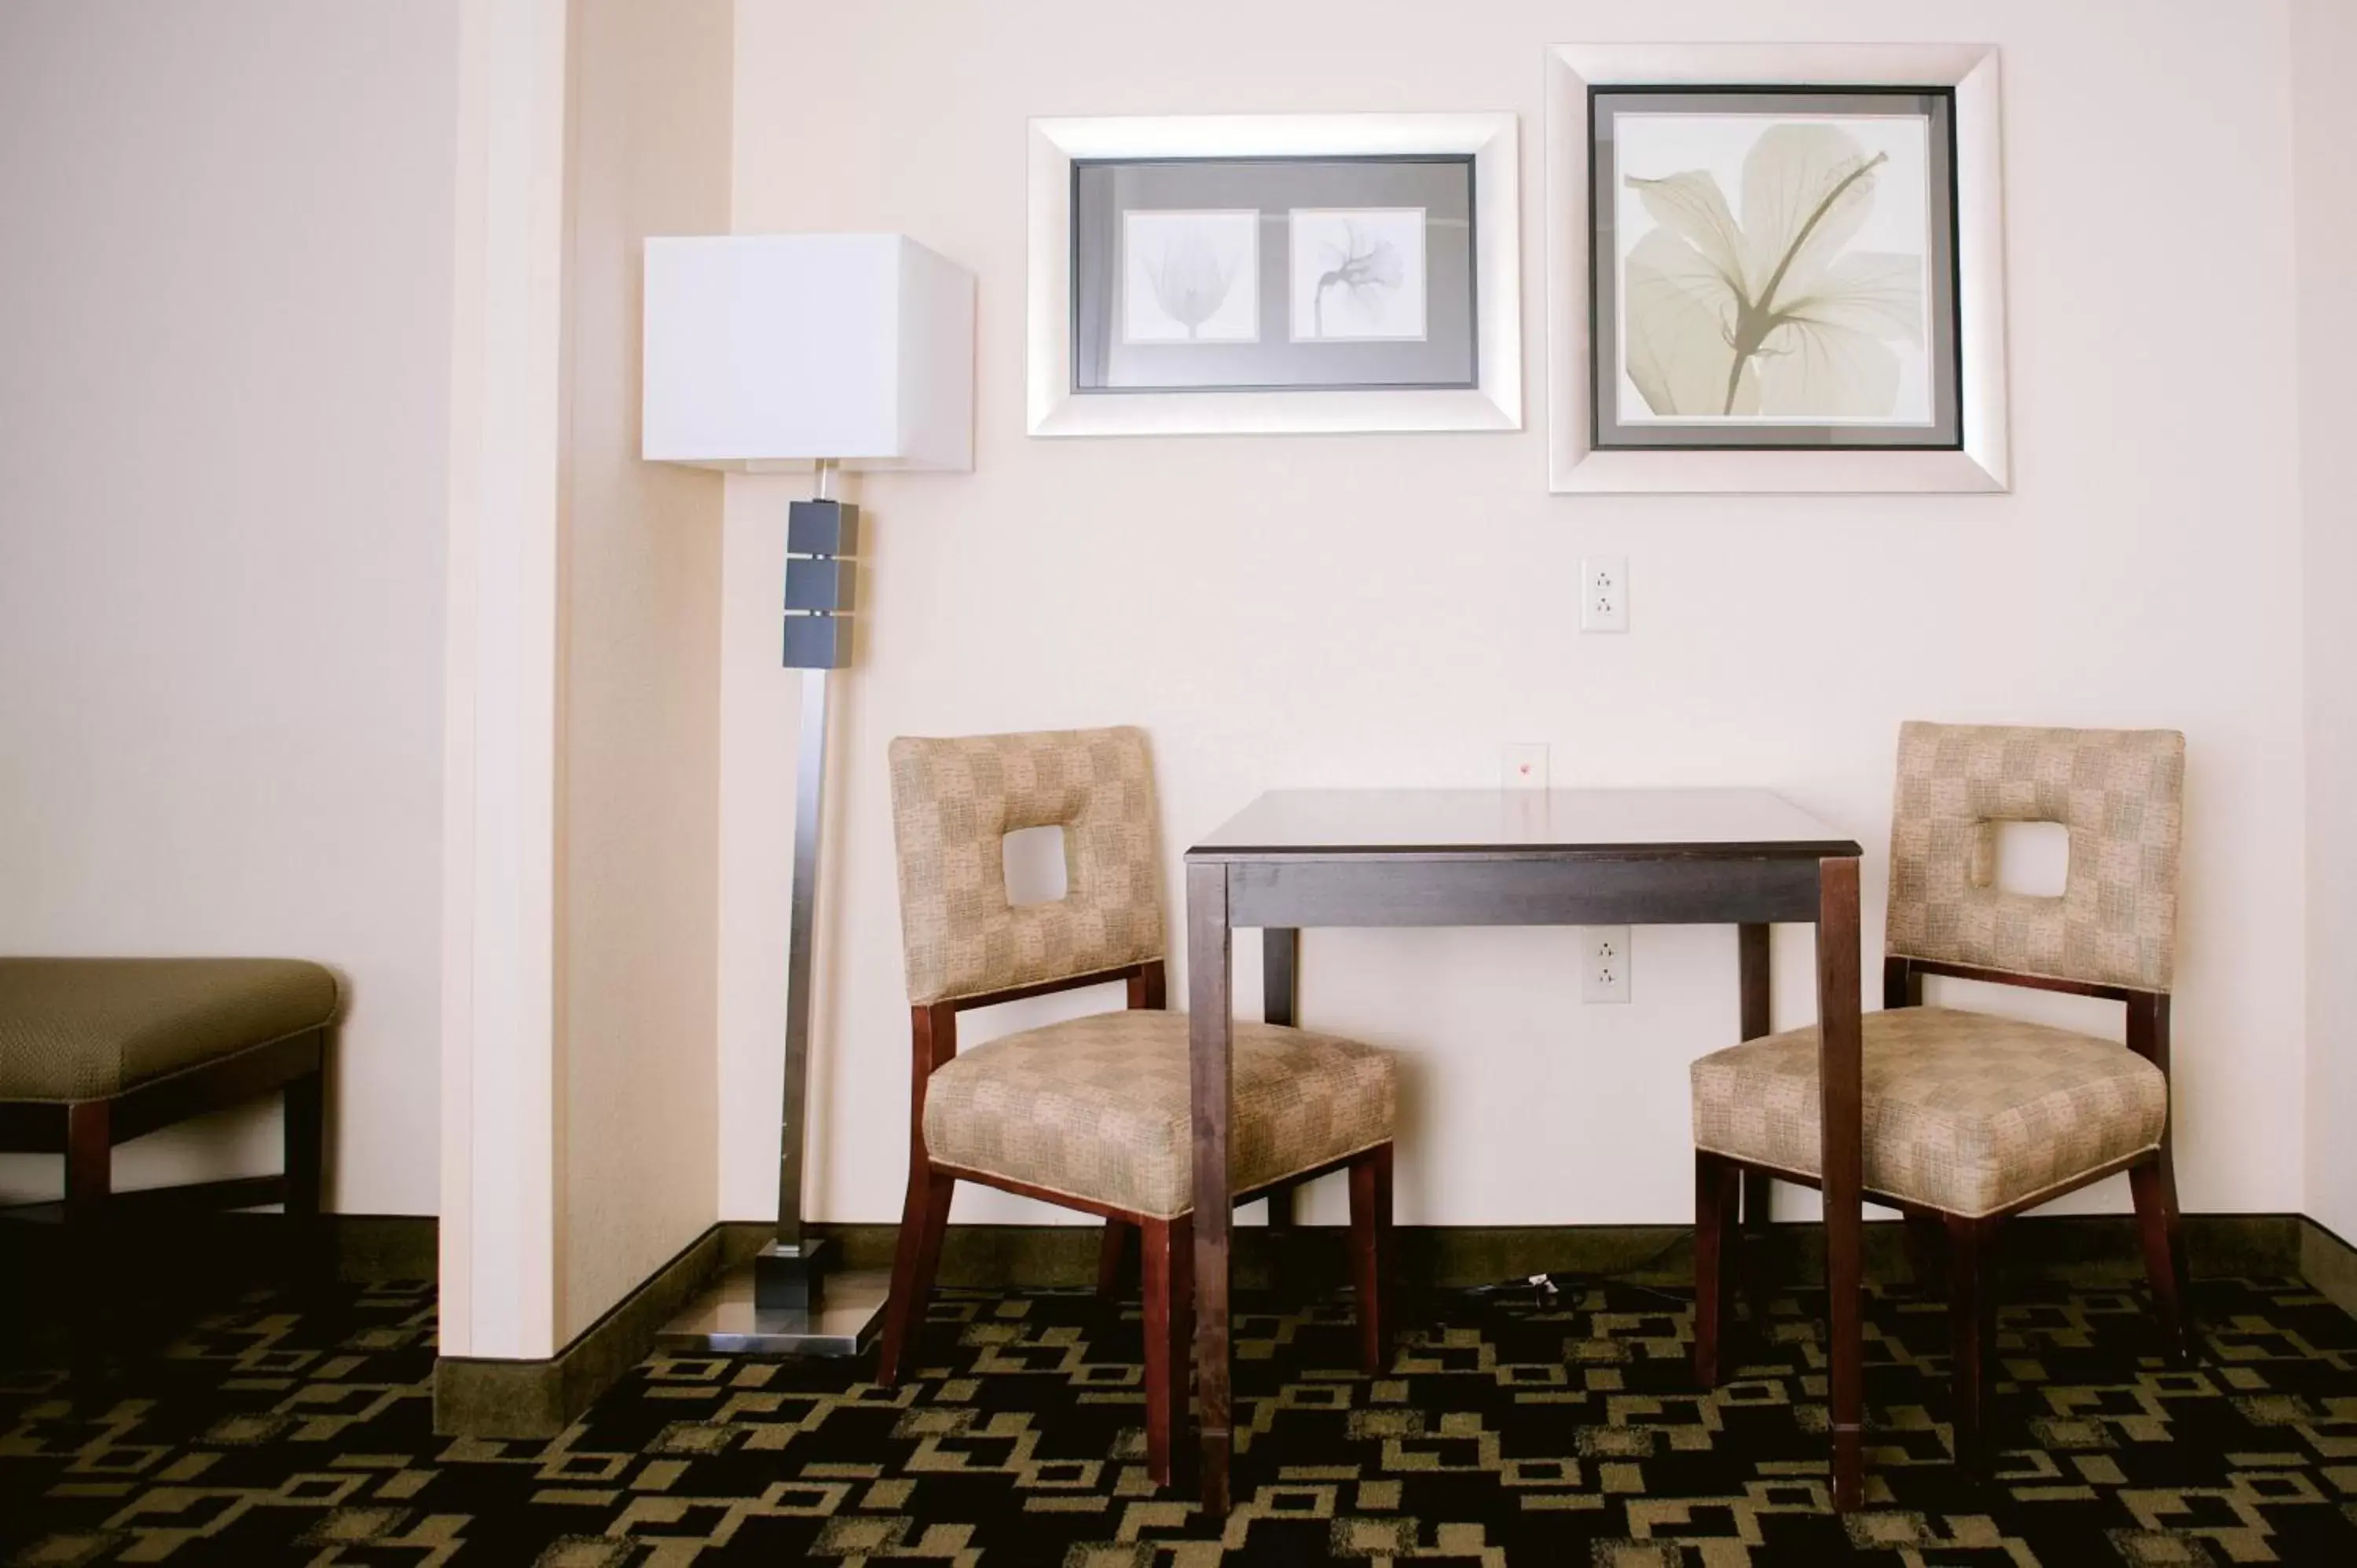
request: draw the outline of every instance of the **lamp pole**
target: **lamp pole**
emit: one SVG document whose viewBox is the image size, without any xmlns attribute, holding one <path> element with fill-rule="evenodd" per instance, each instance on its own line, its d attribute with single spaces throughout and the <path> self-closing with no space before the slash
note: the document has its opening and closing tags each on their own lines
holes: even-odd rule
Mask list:
<svg viewBox="0 0 2357 1568">
<path fill-rule="evenodd" d="M 859 509 L 832 498 L 834 463 L 820 460 L 813 499 L 790 505 L 782 637 L 783 664 L 802 672 L 800 736 L 787 961 L 787 987 L 777 1232 L 755 1261 L 755 1299 L 758 1308 L 811 1315 L 817 1309 L 826 1247 L 806 1234 L 803 1210 L 813 984 L 827 765 L 830 674 L 850 664 Z"/>
</svg>

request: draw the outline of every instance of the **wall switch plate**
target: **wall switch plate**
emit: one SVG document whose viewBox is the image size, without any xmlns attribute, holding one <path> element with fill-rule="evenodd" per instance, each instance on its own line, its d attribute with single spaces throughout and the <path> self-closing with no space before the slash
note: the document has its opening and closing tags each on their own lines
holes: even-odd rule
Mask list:
<svg viewBox="0 0 2357 1568">
<path fill-rule="evenodd" d="M 1631 929 L 1625 926 L 1580 928 L 1582 949 L 1581 1000 L 1585 1003 L 1627 1003 L 1631 1001 Z"/>
<path fill-rule="evenodd" d="M 1584 632 L 1626 632 L 1629 628 L 1629 586 L 1627 559 L 1620 556 L 1590 556 L 1581 560 L 1580 629 Z"/>
<path fill-rule="evenodd" d="M 1501 788 L 1509 789 L 1530 789 L 1544 790 L 1549 788 L 1549 748 L 1545 743 L 1509 743 L 1504 749 Z"/>
</svg>

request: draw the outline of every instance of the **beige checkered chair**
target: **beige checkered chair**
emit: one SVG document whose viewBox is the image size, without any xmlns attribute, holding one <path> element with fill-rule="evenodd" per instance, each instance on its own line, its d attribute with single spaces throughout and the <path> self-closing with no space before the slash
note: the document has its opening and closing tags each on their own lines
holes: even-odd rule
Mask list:
<svg viewBox="0 0 2357 1568">
<path fill-rule="evenodd" d="M 1142 1252 L 1147 1455 L 1156 1482 L 1172 1479 L 1173 1427 L 1186 1419 L 1191 1323 L 1192 1187 L 1188 1020 L 1165 1009 L 1164 941 L 1153 783 L 1144 732 L 1114 729 L 892 742 L 890 762 L 913 1056 L 909 1177 L 877 1375 L 889 1387 L 909 1372 L 913 1334 L 936 1273 L 955 1181 L 974 1181 L 1105 1217 L 1100 1291 L 1113 1293 L 1132 1244 Z M 1239 1203 L 1346 1167 L 1362 1355 L 1371 1372 L 1383 1362 L 1382 1279 L 1389 1233 L 1395 1079 L 1390 1058 L 1364 1045 L 1307 1031 L 1237 1022 L 1233 1037 L 1232 1183 Z M 1128 1006 L 1001 1036 L 960 1054 L 954 1041 L 959 1013 L 1045 993 L 1124 981 Z M 1005 835 L 1045 824 L 1063 828 L 1068 888 L 1060 900 L 1012 906 L 1003 869 Z"/>
<path fill-rule="evenodd" d="M 1985 1384 L 1995 1348 L 1991 1251 L 2004 1219 L 2118 1171 L 2129 1174 L 2157 1316 L 2172 1360 L 2190 1353 L 2179 1224 L 2169 1145 L 2169 1028 L 2184 746 L 2179 733 L 1907 725 L 1900 733 L 1882 1010 L 1863 1018 L 1864 1185 L 1868 1197 L 1906 1214 L 1920 1257 L 1937 1259 L 1931 1239 L 1944 1231 L 1953 1353 L 1955 1453 L 1969 1465 L 1986 1462 Z M 1818 1035 L 1813 1026 L 1750 1041 L 1702 1058 L 1692 1069 L 1697 1174 L 1696 1377 L 1707 1387 L 1717 1381 L 1720 1321 L 1731 1307 L 1726 1233 L 1735 1216 L 1738 1177 L 1767 1176 L 1814 1186 L 1819 1173 Z M 2126 1045 L 1986 1014 L 1921 1005 L 1924 975 L 1959 977 L 2103 997 L 2126 1005 Z M 2056 822 L 2067 829 L 2069 865 L 2060 897 L 2030 897 L 1995 886 L 1996 822 Z"/>
</svg>

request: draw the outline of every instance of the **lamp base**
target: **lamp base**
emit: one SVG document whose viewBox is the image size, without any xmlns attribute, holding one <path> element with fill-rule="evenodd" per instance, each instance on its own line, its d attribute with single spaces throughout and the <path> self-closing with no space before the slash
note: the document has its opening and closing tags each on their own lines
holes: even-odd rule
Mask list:
<svg viewBox="0 0 2357 1568">
<path fill-rule="evenodd" d="M 889 1289 L 889 1274 L 882 1271 L 840 1271 L 828 1275 L 814 1308 L 805 1311 L 764 1307 L 756 1303 L 753 1266 L 748 1264 L 728 1271 L 713 1281 L 699 1296 L 659 1331 L 655 1340 L 661 1350 L 695 1354 L 737 1354 L 828 1358 L 856 1358 L 871 1348 L 878 1333 Z"/>
<path fill-rule="evenodd" d="M 820 1297 L 822 1279 L 834 1250 L 824 1239 L 810 1239 L 796 1247 L 772 1241 L 755 1256 L 752 1263 L 755 1304 L 762 1309 L 808 1313 Z"/>
</svg>

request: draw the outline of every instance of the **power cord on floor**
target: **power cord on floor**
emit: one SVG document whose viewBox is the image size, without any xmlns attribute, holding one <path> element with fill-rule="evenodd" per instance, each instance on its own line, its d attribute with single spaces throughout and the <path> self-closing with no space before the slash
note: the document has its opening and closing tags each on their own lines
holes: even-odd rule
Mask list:
<svg viewBox="0 0 2357 1568">
<path fill-rule="evenodd" d="M 1566 1291 L 1592 1285 L 1619 1284 L 1674 1305 L 1686 1305 L 1685 1296 L 1636 1282 L 1630 1277 L 1651 1270 L 1674 1252 L 1690 1243 L 1690 1237 L 1679 1236 L 1641 1259 L 1613 1271 L 1566 1271 L 1531 1274 L 1521 1279 L 1469 1287 L 1465 1294 L 1486 1299 L 1506 1299 L 1528 1292 L 1533 1305 L 1543 1308 L 1555 1305 Z"/>
</svg>

